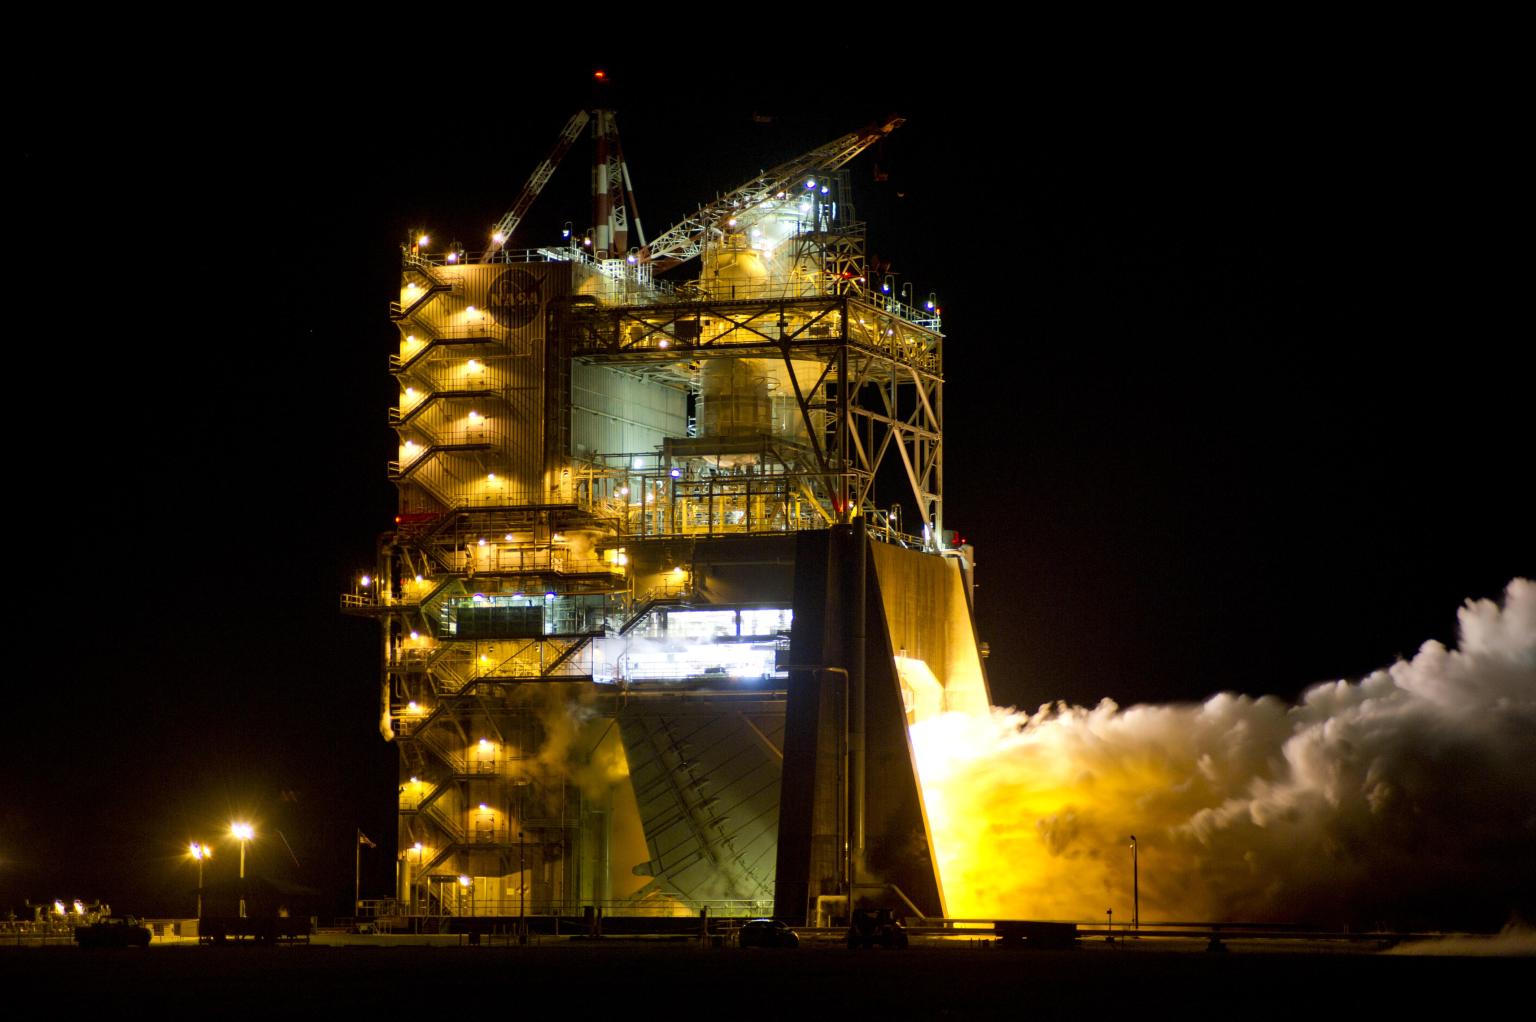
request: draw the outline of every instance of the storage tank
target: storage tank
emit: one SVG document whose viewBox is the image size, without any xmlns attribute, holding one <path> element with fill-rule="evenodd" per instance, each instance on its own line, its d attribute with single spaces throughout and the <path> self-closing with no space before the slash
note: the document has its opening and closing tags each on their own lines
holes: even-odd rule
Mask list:
<svg viewBox="0 0 1536 1022">
<path fill-rule="evenodd" d="M 795 379 L 799 382 L 801 394 L 807 397 L 820 372 L 820 366 L 814 362 L 798 360 L 786 365 L 782 360 L 719 358 L 705 360 L 701 365 L 698 411 L 698 435 L 702 438 L 737 440 L 765 437 L 787 440 L 805 440 L 807 433 L 795 394 Z"/>
<path fill-rule="evenodd" d="M 744 233 L 729 233 L 718 243 L 707 246 L 702 253 L 702 272 L 700 282 L 710 296 L 717 299 L 752 298 L 764 296 L 769 282 L 769 273 L 762 254 L 750 247 L 748 239 Z"/>
<path fill-rule="evenodd" d="M 741 440 L 762 437 L 803 441 L 807 432 L 796 401 L 790 367 L 780 360 L 755 358 L 720 358 L 704 360 L 701 367 L 697 434 L 702 438 Z M 712 297 L 725 300 L 764 296 L 774 284 L 762 253 L 751 248 L 745 232 L 728 233 L 719 243 L 708 247 L 703 254 L 704 271 L 701 280 Z M 821 372 L 819 363 L 798 360 L 792 364 L 803 394 L 807 394 Z"/>
</svg>

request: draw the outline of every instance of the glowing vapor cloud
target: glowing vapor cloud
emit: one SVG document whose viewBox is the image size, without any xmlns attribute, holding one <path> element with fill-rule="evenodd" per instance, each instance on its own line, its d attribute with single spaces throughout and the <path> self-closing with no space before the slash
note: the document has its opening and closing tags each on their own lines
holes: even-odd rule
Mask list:
<svg viewBox="0 0 1536 1022">
<path fill-rule="evenodd" d="M 1471 600 L 1460 610 L 1457 649 L 1428 641 L 1414 657 L 1355 681 L 1317 685 L 1292 707 L 1277 699 L 1220 694 L 1199 705 L 1044 707 L 1033 715 L 995 708 L 987 715 L 944 713 L 911 726 L 942 881 L 952 917 L 1103 919 L 1106 908 L 1128 921 L 1132 897 L 1128 834 L 1139 837 L 1141 918 L 1411 925 L 1496 925 L 1536 907 L 1536 583 L 1511 581 L 1503 605 Z"/>
</svg>

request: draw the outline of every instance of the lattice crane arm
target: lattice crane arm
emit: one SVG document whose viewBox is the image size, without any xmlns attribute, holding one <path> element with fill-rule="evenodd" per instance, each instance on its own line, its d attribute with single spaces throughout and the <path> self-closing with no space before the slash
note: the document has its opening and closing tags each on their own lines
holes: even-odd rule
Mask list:
<svg viewBox="0 0 1536 1022">
<path fill-rule="evenodd" d="M 487 250 L 487 257 L 503 248 L 515 229 L 551 177 L 561 161 L 588 123 L 591 115 L 582 109 L 570 118 L 549 155 L 534 170 L 510 210 L 500 219 L 492 230 L 490 246 Z"/>
<path fill-rule="evenodd" d="M 894 117 L 886 121 L 846 135 L 765 172 L 712 202 L 662 233 L 644 251 L 644 255 L 658 272 L 680 264 L 699 255 L 710 230 L 720 221 L 743 209 L 750 209 L 765 199 L 786 191 L 802 175 L 815 171 L 838 170 L 871 145 L 904 123 L 904 118 Z"/>
</svg>

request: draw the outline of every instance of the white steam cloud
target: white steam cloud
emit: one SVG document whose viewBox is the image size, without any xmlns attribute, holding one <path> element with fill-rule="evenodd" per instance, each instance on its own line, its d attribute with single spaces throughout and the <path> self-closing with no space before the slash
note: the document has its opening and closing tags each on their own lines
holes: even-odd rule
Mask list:
<svg viewBox="0 0 1536 1022">
<path fill-rule="evenodd" d="M 948 713 L 914 725 L 912 731 L 950 915 L 1102 920 L 1107 909 L 1128 920 L 1133 899 L 1129 834 L 1139 839 L 1141 920 L 1290 921 L 1320 924 L 1494 928 L 1536 908 L 1536 583 L 1511 581 L 1502 604 L 1471 600 L 1459 610 L 1459 642 L 1454 650 L 1430 640 L 1412 657 L 1358 680 L 1316 685 L 1293 707 L 1277 699 L 1220 694 L 1199 705 L 1045 707 L 1033 715 L 994 708 L 988 717 Z"/>
</svg>

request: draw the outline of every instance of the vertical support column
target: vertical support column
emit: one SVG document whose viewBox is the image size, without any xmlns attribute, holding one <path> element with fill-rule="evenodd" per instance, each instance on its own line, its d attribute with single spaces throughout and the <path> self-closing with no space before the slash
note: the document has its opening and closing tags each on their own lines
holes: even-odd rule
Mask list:
<svg viewBox="0 0 1536 1022">
<path fill-rule="evenodd" d="M 850 825 L 847 837 L 850 847 L 850 887 L 856 884 L 865 860 L 866 832 L 866 683 L 865 671 L 867 558 L 865 520 L 861 515 L 854 518 L 842 538 L 840 554 L 844 598 L 842 602 L 845 642 L 843 657 L 847 675 L 849 712 L 847 721 L 851 806 L 847 815 Z"/>
<path fill-rule="evenodd" d="M 934 385 L 934 410 L 939 421 L 933 425 L 938 437 L 932 441 L 935 445 L 934 460 L 934 481 L 932 487 L 934 498 L 934 524 L 935 534 L 942 542 L 943 532 L 943 392 L 943 385 L 940 381 Z"/>
<path fill-rule="evenodd" d="M 850 422 L 850 395 L 848 367 L 848 343 L 845 335 L 837 350 L 838 380 L 838 406 L 836 415 L 835 446 L 829 453 L 831 457 L 831 468 L 835 475 L 833 498 L 837 523 L 845 523 L 851 520 L 851 513 L 847 473 L 848 453 L 852 438 L 848 434 L 853 427 Z M 844 320 L 846 324 L 846 305 L 844 311 Z"/>
<path fill-rule="evenodd" d="M 795 603 L 791 645 L 793 658 L 787 703 L 776 881 L 775 915 L 788 920 L 803 921 L 813 912 L 818 896 L 852 896 L 861 876 L 867 875 L 866 848 L 866 692 L 867 538 L 863 518 L 827 530 L 801 533 L 797 541 Z"/>
<path fill-rule="evenodd" d="M 841 840 L 842 815 L 847 803 L 842 765 L 842 687 L 832 685 L 823 666 L 829 658 L 829 639 L 836 613 L 832 606 L 836 584 L 829 570 L 832 566 L 831 531 L 802 531 L 796 536 L 794 602 L 784 740 L 777 852 L 774 916 L 802 925 L 813 910 L 817 895 L 835 893 L 845 875 L 846 851 Z"/>
</svg>

